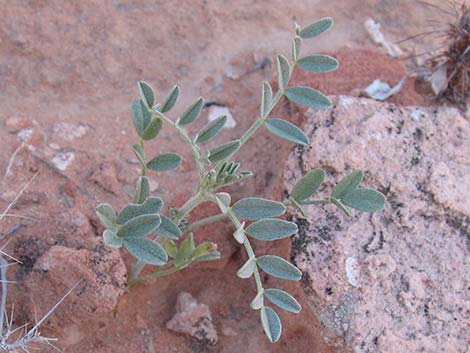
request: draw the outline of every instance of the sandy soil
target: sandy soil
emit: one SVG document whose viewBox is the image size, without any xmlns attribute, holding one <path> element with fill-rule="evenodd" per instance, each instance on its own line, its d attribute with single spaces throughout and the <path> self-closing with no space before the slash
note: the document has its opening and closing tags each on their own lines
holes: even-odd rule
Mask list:
<svg viewBox="0 0 470 353">
<path fill-rule="evenodd" d="M 161 99 L 175 82 L 182 87 L 181 100 L 175 110 L 175 116 L 198 96 L 228 106 L 238 124 L 235 128 L 224 132 L 224 139 L 236 138 L 256 115 L 259 81 L 275 77 L 274 65 L 252 70 L 266 57 L 289 52 L 294 22 L 305 25 L 322 16 L 333 16 L 336 23 L 334 30 L 304 47 L 304 53 L 329 52 L 346 62 L 342 73 L 321 76 L 297 76 L 295 80 L 312 82 L 330 94 L 356 92 L 379 76 L 394 85 L 404 75 L 406 62 L 388 58 L 368 37 L 362 24 L 369 16 L 381 23 L 383 31 L 391 41 L 400 40 L 428 30 L 429 19 L 442 18 L 438 10 L 415 1 L 382 0 L 352 1 L 209 1 L 145 1 L 141 0 L 85 1 L 54 1 L 0 0 L 2 19 L 0 27 L 0 169 L 2 176 L 0 187 L 0 208 L 4 208 L 20 188 L 38 170 L 38 175 L 12 212 L 35 219 L 6 218 L 0 228 L 13 239 L 6 250 L 22 259 L 23 263 L 9 272 L 16 284 L 11 286 L 9 304 L 31 302 L 26 283 L 36 260 L 51 246 L 59 244 L 78 249 L 89 246 L 89 239 L 100 236 L 93 210 L 99 200 L 121 207 L 131 195 L 138 170 L 129 147 L 135 139 L 129 115 L 130 103 L 137 93 L 135 81 L 143 79 L 152 84 Z M 206 265 L 140 286 L 122 296 L 115 312 L 68 325 L 45 324 L 43 333 L 60 338 L 57 345 L 65 352 L 296 352 L 300 353 L 345 351 L 344 345 L 319 324 L 314 313 L 304 310 L 299 316 L 283 315 L 285 333 L 280 343 L 271 346 L 264 337 L 256 314 L 248 308 L 253 285 L 234 276 L 244 256 L 229 238 L 230 228 L 221 224 L 219 228 L 203 229 L 196 234 L 197 240 L 210 239 L 218 242 L 224 257 L 218 265 Z M 236 190 L 237 198 L 252 195 L 281 199 L 280 179 L 285 160 L 292 146 L 262 132 L 245 147 L 239 157 L 257 176 Z M 176 294 L 185 290 L 210 306 L 220 338 L 216 347 L 209 347 L 167 330 L 164 324 L 173 316 Z M 170 206 L 180 206 L 194 182 L 191 163 L 185 161 L 180 171 L 181 180 L 165 174 L 154 179 L 155 188 Z M 13 117 L 24 117 L 26 127 L 34 127 L 29 143 L 36 149 L 30 154 L 21 149 L 15 158 L 10 176 L 3 177 L 11 157 L 22 143 L 6 122 Z M 167 130 L 153 148 L 187 154 Z M 50 161 L 59 152 L 74 152 L 75 158 L 67 169 L 61 172 L 51 167 Z M 428 102 L 414 92 L 412 79 L 395 102 L 407 104 Z M 419 52 L 437 46 L 436 39 L 419 38 L 404 43 L 403 47 Z M 60 133 L 60 121 L 84 127 L 85 135 L 71 139 Z M 258 250 L 290 256 L 290 244 L 286 241 L 270 247 L 257 243 Z M 84 219 L 90 232 L 71 231 L 77 214 Z M 293 121 L 301 123 L 297 108 L 286 105 L 278 113 L 289 114 Z M 27 309 L 17 306 L 17 323 L 33 319 Z M 221 334 L 222 327 L 230 327 L 236 332 L 235 336 Z M 74 313 L 59 308 L 54 315 L 67 317 Z M 301 288 L 292 284 L 290 289 L 302 300 Z M 58 292 L 46 294 L 58 297 L 67 288 L 56 288 Z M 202 118 L 192 131 L 205 124 Z M 36 303 L 47 299 L 33 298 Z"/>
</svg>

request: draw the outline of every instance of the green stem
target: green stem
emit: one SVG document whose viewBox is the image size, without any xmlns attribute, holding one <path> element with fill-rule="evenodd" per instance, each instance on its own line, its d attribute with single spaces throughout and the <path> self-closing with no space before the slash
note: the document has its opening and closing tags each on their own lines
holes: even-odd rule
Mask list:
<svg viewBox="0 0 470 353">
<path fill-rule="evenodd" d="M 218 214 L 216 215 L 210 216 L 194 222 L 183 228 L 183 232 L 188 232 L 196 228 L 204 225 L 222 220 L 228 217 L 224 214 Z"/>
<path fill-rule="evenodd" d="M 201 191 L 199 191 L 189 199 L 188 200 L 184 205 L 177 210 L 177 215 L 175 221 L 177 224 L 187 216 L 190 212 L 192 210 L 201 203 L 205 201 L 205 199 L 203 196 Z"/>
<path fill-rule="evenodd" d="M 180 266 L 171 268 L 166 270 L 161 268 L 153 272 L 146 275 L 133 278 L 128 281 L 128 285 L 127 288 L 130 288 L 135 285 L 143 281 L 156 278 L 162 277 L 176 272 L 186 267 L 187 267 L 187 263 L 184 264 Z M 168 263 L 164 266 L 169 266 L 174 265 L 172 261 Z"/>
<path fill-rule="evenodd" d="M 307 200 L 299 202 L 300 205 L 323 205 L 332 203 L 332 200 L 328 199 L 320 199 L 316 200 Z"/>
<path fill-rule="evenodd" d="M 171 126 L 176 129 L 181 138 L 186 142 L 191 149 L 194 158 L 199 172 L 199 185 L 201 185 L 203 181 L 205 174 L 204 162 L 200 152 L 199 148 L 193 141 L 189 136 L 186 131 L 173 121 L 161 112 L 154 110 L 155 113 L 163 120 Z"/>
</svg>

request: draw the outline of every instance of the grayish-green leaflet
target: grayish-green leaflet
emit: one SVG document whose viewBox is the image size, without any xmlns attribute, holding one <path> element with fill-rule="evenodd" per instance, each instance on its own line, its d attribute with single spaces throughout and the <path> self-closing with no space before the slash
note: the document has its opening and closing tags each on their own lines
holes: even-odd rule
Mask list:
<svg viewBox="0 0 470 353">
<path fill-rule="evenodd" d="M 385 199 L 383 195 L 379 192 L 372 189 L 357 188 L 351 190 L 342 196 L 341 200 L 343 204 L 364 212 L 378 212 L 384 210 Z"/>
<path fill-rule="evenodd" d="M 332 18 L 328 17 L 326 17 L 315 22 L 301 30 L 299 34 L 302 39 L 308 39 L 313 38 L 317 36 L 331 28 L 333 26 L 333 22 Z"/>
<path fill-rule="evenodd" d="M 116 235 L 121 238 L 142 237 L 150 233 L 156 229 L 160 225 L 161 219 L 159 215 L 141 215 L 130 220 L 117 230 Z"/>
<path fill-rule="evenodd" d="M 303 131 L 293 124 L 287 121 L 280 119 L 276 119 L 266 119 L 265 124 L 266 128 L 271 132 L 276 135 L 291 142 L 303 145 L 309 145 L 309 140 Z"/>
<path fill-rule="evenodd" d="M 298 229 L 295 223 L 278 219 L 261 219 L 251 224 L 246 230 L 249 235 L 254 238 L 260 240 L 269 240 L 267 241 L 277 240 L 296 234 Z"/>
<path fill-rule="evenodd" d="M 275 277 L 284 279 L 297 281 L 301 279 L 302 274 L 300 270 L 289 262 L 282 258 L 277 256 L 271 255 L 260 256 L 256 261 L 257 263 L 263 271 Z"/>
<path fill-rule="evenodd" d="M 103 232 L 103 240 L 104 244 L 110 247 L 114 248 L 118 248 L 122 247 L 122 239 L 116 237 L 116 234 L 112 231 L 113 230 L 107 229 Z"/>
<path fill-rule="evenodd" d="M 301 306 L 298 302 L 293 296 L 283 290 L 271 288 L 269 289 L 265 289 L 263 293 L 266 298 L 274 304 L 286 311 L 293 313 L 299 313 L 301 310 Z"/>
<path fill-rule="evenodd" d="M 138 81 L 138 86 L 142 101 L 144 102 L 146 106 L 150 109 L 153 107 L 154 103 L 154 94 L 153 90 L 149 84 L 148 84 L 144 81 Z"/>
<path fill-rule="evenodd" d="M 122 225 L 133 218 L 141 215 L 150 214 L 158 214 L 163 206 L 163 201 L 158 197 L 150 197 L 145 200 L 143 204 L 131 204 L 125 207 L 119 214 L 116 221 L 117 224 Z"/>
<path fill-rule="evenodd" d="M 208 159 L 212 162 L 216 162 L 224 159 L 230 156 L 238 150 L 240 146 L 240 141 L 238 140 L 234 140 L 236 141 L 231 141 L 219 146 L 215 148 L 210 151 Z"/>
<path fill-rule="evenodd" d="M 286 87 L 290 77 L 290 72 L 291 70 L 290 65 L 287 59 L 282 55 L 278 55 L 277 58 L 278 78 L 279 85 L 282 89 Z"/>
<path fill-rule="evenodd" d="M 128 238 L 124 239 L 124 245 L 129 252 L 138 259 L 143 262 L 154 265 L 160 266 L 164 264 L 168 261 L 168 257 L 165 251 L 161 245 L 144 237 L 142 238 Z"/>
<path fill-rule="evenodd" d="M 146 107 L 142 101 L 143 100 L 135 100 L 132 104 L 131 110 L 131 114 L 134 126 L 139 136 L 142 136 L 145 130 L 150 122 L 151 118 L 151 114 Z"/>
<path fill-rule="evenodd" d="M 163 114 L 169 111 L 173 108 L 177 101 L 180 93 L 179 85 L 175 85 L 170 92 L 162 105 L 160 110 Z"/>
<path fill-rule="evenodd" d="M 161 172 L 167 171 L 176 168 L 180 165 L 181 161 L 181 157 L 179 155 L 172 153 L 165 153 L 167 154 L 162 154 L 154 158 L 150 161 L 147 164 L 147 168 L 148 168 L 154 171 Z"/>
<path fill-rule="evenodd" d="M 155 233 L 163 237 L 171 239 L 178 239 L 182 236 L 182 232 L 180 228 L 173 222 L 172 223 L 171 219 L 163 215 L 160 215 L 161 219 L 161 223 L 157 229 L 156 228 Z"/>
<path fill-rule="evenodd" d="M 256 220 L 264 218 L 276 217 L 281 215 L 285 213 L 285 207 L 282 203 L 261 198 L 253 197 L 248 197 L 250 198 L 245 198 L 235 203 L 232 208 L 236 215 L 242 218 L 253 220 Z"/>
<path fill-rule="evenodd" d="M 327 97 L 320 92 L 316 90 L 309 87 L 302 87 L 290 87 L 286 89 L 286 97 L 290 100 L 296 103 L 313 108 L 318 109 L 325 109 L 331 106 L 331 102 L 328 97 Z"/>
<path fill-rule="evenodd" d="M 190 106 L 187 109 L 181 116 L 177 123 L 180 125 L 185 125 L 190 123 L 194 121 L 199 115 L 204 105 L 204 99 L 200 97 Z"/>
<path fill-rule="evenodd" d="M 310 171 L 306 174 L 297 182 L 292 191 L 290 196 L 297 201 L 302 201 L 308 198 L 314 194 L 318 190 L 324 179 L 324 171 L 320 169 L 315 169 Z"/>
<path fill-rule="evenodd" d="M 99 204 L 96 208 L 96 213 L 101 222 L 108 228 L 112 228 L 113 230 L 116 219 L 116 215 L 113 209 L 109 204 L 103 203 Z"/>
<path fill-rule="evenodd" d="M 208 141 L 217 136 L 224 126 L 226 124 L 227 118 L 226 116 L 220 116 L 214 120 L 203 127 L 199 132 L 195 140 L 196 143 L 203 143 Z"/>
<path fill-rule="evenodd" d="M 315 55 L 313 56 L 309 56 L 299 59 L 297 63 L 301 68 L 307 71 L 316 72 L 327 72 L 335 70 L 338 68 L 338 61 L 334 58 L 330 56 L 324 55 Z"/>
<path fill-rule="evenodd" d="M 354 170 L 347 176 L 342 179 L 334 188 L 332 193 L 332 197 L 337 199 L 341 199 L 346 193 L 352 190 L 358 186 L 361 182 L 363 179 L 363 172 L 359 170 Z"/>
<path fill-rule="evenodd" d="M 273 343 L 278 341 L 281 335 L 282 331 L 282 324 L 280 319 L 277 313 L 270 307 L 265 306 L 260 309 L 261 321 L 262 325 L 265 332 L 269 340 Z"/>
<path fill-rule="evenodd" d="M 141 204 L 145 202 L 145 201 L 149 196 L 150 192 L 150 188 L 148 178 L 145 176 L 141 176 L 138 180 L 136 186 L 135 194 L 134 195 L 133 202 L 136 204 Z"/>
</svg>

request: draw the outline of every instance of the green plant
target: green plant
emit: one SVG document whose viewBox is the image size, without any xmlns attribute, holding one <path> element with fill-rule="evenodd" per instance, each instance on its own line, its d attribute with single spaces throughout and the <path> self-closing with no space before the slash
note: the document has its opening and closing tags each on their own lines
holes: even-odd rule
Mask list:
<svg viewBox="0 0 470 353">
<path fill-rule="evenodd" d="M 141 164 L 141 176 L 138 180 L 133 203 L 125 206 L 118 215 L 109 204 L 100 204 L 97 208 L 97 215 L 106 227 L 103 236 L 106 245 L 117 248 L 124 247 L 137 259 L 129 274 L 129 287 L 147 279 L 164 276 L 187 267 L 193 262 L 216 260 L 220 257 L 215 244 L 208 242 L 196 245 L 191 231 L 200 226 L 227 218 L 234 224 L 234 239 L 245 247 L 249 260 L 236 272 L 239 278 L 254 278 L 258 292 L 251 303 L 253 309 L 260 310 L 262 326 L 271 343 L 277 341 L 281 335 L 282 327 L 279 315 L 270 307 L 265 305 L 265 299 L 289 312 L 298 313 L 302 308 L 295 298 L 280 289 L 264 289 L 260 274 L 260 270 L 272 276 L 288 280 L 300 281 L 301 271 L 282 258 L 270 255 L 256 256 L 249 238 L 271 241 L 295 235 L 298 227 L 295 223 L 276 218 L 284 214 L 287 206 L 295 207 L 304 213 L 302 206 L 309 204 L 334 204 L 348 215 L 352 213 L 349 207 L 371 212 L 381 210 L 384 205 L 384 196 L 375 190 L 357 188 L 362 179 L 362 172 L 355 171 L 345 178 L 334 188 L 330 198 L 321 200 L 310 200 L 311 196 L 317 191 L 324 178 L 324 172 L 318 169 L 308 172 L 296 185 L 289 199 L 283 203 L 255 197 L 242 199 L 232 205 L 230 194 L 218 190 L 252 175 L 251 171 L 238 171 L 240 163 L 233 161 L 233 157 L 239 148 L 262 126 L 277 136 L 301 145 L 308 145 L 309 139 L 299 128 L 287 121 L 270 117 L 272 110 L 284 95 L 291 101 L 314 108 L 328 108 L 331 103 L 325 95 L 309 87 L 287 87 L 295 65 L 307 71 L 324 72 L 336 69 L 338 64 L 334 58 L 323 55 L 300 57 L 302 39 L 313 38 L 329 29 L 333 23 L 331 18 L 324 18 L 302 29 L 297 26 L 292 46 L 292 61 L 281 55 L 277 56 L 278 80 L 278 90 L 274 95 L 269 82 L 262 82 L 260 114 L 245 133 L 238 139 L 224 143 L 208 151 L 203 147 L 204 143 L 216 137 L 226 123 L 226 117 L 222 116 L 206 125 L 195 137 L 190 137 L 183 127 L 198 118 L 205 101 L 199 97 L 175 122 L 166 115 L 174 106 L 179 96 L 179 86 L 174 86 L 163 103 L 156 103 L 153 90 L 147 83 L 140 81 L 138 85 L 141 97 L 132 103 L 131 116 L 141 143 L 133 145 L 133 150 Z M 155 138 L 165 123 L 173 128 L 191 150 L 199 172 L 199 182 L 192 196 L 180 208 L 171 208 L 170 215 L 166 216 L 160 213 L 164 202 L 160 198 L 149 195 L 149 183 L 146 175 L 148 170 L 162 172 L 174 169 L 181 163 L 181 157 L 175 154 L 167 153 L 148 160 L 145 151 L 145 142 Z M 205 201 L 215 203 L 220 210 L 218 214 L 189 223 L 188 216 L 193 209 Z M 160 266 L 154 271 L 145 275 L 139 275 L 146 264 Z"/>
</svg>

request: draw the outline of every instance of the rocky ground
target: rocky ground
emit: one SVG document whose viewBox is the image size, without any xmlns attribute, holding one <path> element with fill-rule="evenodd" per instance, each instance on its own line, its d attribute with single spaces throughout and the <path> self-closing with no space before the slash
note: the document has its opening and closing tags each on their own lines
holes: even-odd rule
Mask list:
<svg viewBox="0 0 470 353">
<path fill-rule="evenodd" d="M 304 25 L 319 17 L 332 15 L 337 24 L 334 30 L 304 48 L 304 53 L 327 52 L 341 60 L 340 71 L 323 75 L 295 75 L 298 85 L 307 82 L 329 94 L 356 95 L 377 77 L 394 85 L 409 71 L 409 61 L 389 57 L 383 49 L 372 42 L 362 24 L 369 16 L 380 22 L 391 42 L 428 30 L 429 20 L 444 18 L 441 11 L 414 1 L 369 0 L 365 1 L 276 1 L 104 1 L 0 1 L 2 16 L 0 31 L 0 209 L 4 209 L 26 183 L 35 178 L 9 213 L 14 216 L 1 219 L 0 232 L 11 240 L 4 250 L 22 262 L 9 269 L 9 307 L 15 304 L 15 324 L 34 321 L 34 308 L 41 316 L 69 289 L 81 279 L 75 290 L 43 326 L 43 334 L 58 338 L 57 346 L 67 352 L 239 352 L 242 345 L 245 352 L 346 352 L 362 339 L 366 348 L 374 343 L 347 330 L 337 331 L 325 320 L 319 299 L 304 289 L 313 284 L 288 288 L 305 305 L 301 315 L 282 315 L 285 329 L 281 343 L 269 345 L 259 324 L 259 317 L 248 307 L 254 289 L 249 281 L 238 280 L 234 272 L 244 262 L 243 253 L 230 236 L 231 227 L 222 223 L 196 231 L 196 239 L 217 242 L 223 258 L 217 262 L 197 266 L 167 278 L 158 279 L 124 292 L 125 268 L 131 262 L 125 253 L 104 248 L 100 239 L 102 229 L 93 213 L 97 202 L 109 202 L 119 208 L 130 199 L 139 170 L 130 146 L 136 142 L 129 114 L 131 101 L 137 96 L 136 81 L 143 79 L 153 84 L 160 100 L 175 82 L 182 86 L 182 97 L 174 113 L 178 114 L 199 95 L 229 109 L 236 124 L 222 133 L 224 139 L 236 138 L 250 123 L 257 112 L 259 82 L 275 77 L 275 66 L 265 60 L 280 52 L 289 53 L 294 21 Z M 239 158 L 256 176 L 235 189 L 237 198 L 253 195 L 281 200 L 284 167 L 292 147 L 263 131 L 240 151 Z M 151 190 L 163 198 L 168 206 L 181 206 L 195 182 L 194 167 L 186 157 L 177 174 L 152 175 Z M 400 93 L 391 98 L 391 103 L 429 105 L 434 102 L 416 91 L 414 77 L 409 77 Z M 452 174 L 445 155 L 434 157 L 423 150 L 430 163 L 438 162 L 434 183 L 422 181 L 424 185 L 452 191 L 439 175 Z M 189 153 L 175 141 L 171 131 L 164 131 L 152 148 L 156 152 L 177 152 L 188 158 Z M 311 118 L 300 108 L 284 102 L 276 113 L 299 125 Z M 208 340 L 177 324 L 189 312 L 200 318 L 198 325 L 212 334 Z M 408 55 L 438 45 L 434 39 L 420 37 L 402 44 Z M 257 250 L 290 257 L 291 245 L 288 240 L 270 244 L 256 244 Z M 465 218 L 454 217 L 455 221 L 441 225 L 451 233 L 441 248 L 460 238 L 455 228 L 465 229 Z M 462 193 L 457 190 L 429 205 L 430 215 L 439 208 L 435 205 L 455 205 Z M 337 278 L 334 299 L 318 294 L 323 302 L 336 305 L 346 284 Z M 374 171 L 374 179 L 385 184 L 397 176 Z M 206 108 L 192 132 L 204 125 L 213 108 Z M 413 302 L 414 289 L 409 289 L 407 298 L 414 311 L 425 299 Z M 363 265 L 364 253 L 352 254 L 358 267 Z M 430 331 L 409 330 L 406 334 L 424 335 Z M 456 324 L 444 331 L 457 336 Z M 193 217 L 211 213 L 212 209 L 198 211 Z M 309 277 L 322 279 L 324 271 Z M 386 170 L 401 171 L 401 164 Z M 369 287 L 370 296 L 381 292 Z M 351 316 L 350 323 L 363 324 Z M 438 281 L 429 273 L 425 272 L 431 281 Z M 393 330 L 383 338 L 390 340 Z M 338 277 L 344 268 L 338 265 Z"/>
</svg>

